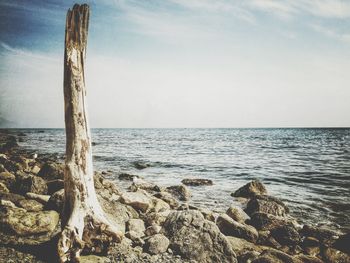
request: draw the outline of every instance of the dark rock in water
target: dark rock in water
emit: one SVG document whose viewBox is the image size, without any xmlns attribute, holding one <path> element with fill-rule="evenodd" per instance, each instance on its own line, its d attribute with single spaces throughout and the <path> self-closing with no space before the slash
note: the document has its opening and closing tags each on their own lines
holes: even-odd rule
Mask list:
<svg viewBox="0 0 350 263">
<path fill-rule="evenodd" d="M 283 225 L 287 224 L 287 221 L 285 219 L 275 216 L 271 214 L 261 213 L 254 213 L 249 221 L 249 224 L 255 227 L 256 229 L 261 230 L 271 230 L 277 227 L 283 226 Z"/>
<path fill-rule="evenodd" d="M 98 143 L 94 142 L 92 142 L 91 145 L 94 146 L 98 145 Z"/>
<path fill-rule="evenodd" d="M 347 234 L 340 236 L 339 239 L 336 240 L 334 244 L 334 248 L 335 248 L 341 251 L 350 255 L 350 233 L 347 233 Z"/>
<path fill-rule="evenodd" d="M 146 180 L 135 178 L 131 186 L 129 188 L 130 191 L 137 191 L 138 189 L 142 189 L 147 191 L 150 192 L 160 192 L 160 187 L 153 183 L 145 181 Z"/>
<path fill-rule="evenodd" d="M 276 228 L 271 231 L 272 236 L 281 244 L 283 245 L 292 246 L 297 244 L 300 243 L 301 239 L 301 238 L 298 231 L 293 227 L 290 225 L 285 225 Z"/>
<path fill-rule="evenodd" d="M 48 161 L 43 165 L 38 174 L 38 176 L 39 176 L 47 180 L 62 179 L 64 179 L 64 164 L 60 164 L 55 162 Z"/>
<path fill-rule="evenodd" d="M 140 162 L 141 161 L 136 161 L 134 162 L 133 163 L 134 167 L 140 170 L 150 167 L 152 166 L 148 163 Z"/>
<path fill-rule="evenodd" d="M 254 197 L 250 199 L 245 210 L 247 214 L 251 215 L 258 212 L 270 214 L 278 216 L 285 216 L 289 211 L 288 207 L 280 200 L 277 198 L 269 196 L 264 195 L 260 195 Z"/>
<path fill-rule="evenodd" d="M 332 230 L 320 227 L 316 227 L 308 225 L 304 225 L 304 226 L 301 231 L 300 229 L 300 234 L 306 237 L 312 237 L 316 238 L 323 244 L 330 246 L 339 238 L 339 233 Z"/>
<path fill-rule="evenodd" d="M 244 212 L 242 208 L 238 207 L 231 206 L 226 212 L 226 214 L 232 218 L 234 220 L 240 223 L 245 223 L 246 219 L 247 220 L 251 218 Z"/>
<path fill-rule="evenodd" d="M 64 180 L 58 179 L 54 180 L 52 180 L 47 182 L 48 190 L 48 194 L 50 194 L 50 195 L 64 188 Z"/>
<path fill-rule="evenodd" d="M 124 180 L 131 181 L 135 178 L 139 178 L 139 176 L 126 173 L 121 173 L 121 175 L 120 173 L 118 177 L 120 180 Z"/>
<path fill-rule="evenodd" d="M 156 234 L 148 239 L 146 242 L 145 246 L 147 251 L 151 254 L 155 255 L 156 254 L 160 254 L 166 252 L 170 243 L 168 238 L 165 236 L 161 234 Z"/>
<path fill-rule="evenodd" d="M 237 261 L 236 256 L 227 238 L 221 233 L 216 225 L 212 222 L 205 220 L 201 212 L 197 210 L 189 210 L 185 211 L 175 211 L 170 213 L 163 227 L 164 233 L 170 240 L 170 248 L 177 254 L 181 255 L 183 258 L 195 260 L 202 263 L 217 262 L 226 263 L 236 263 Z"/>
<path fill-rule="evenodd" d="M 28 135 L 23 132 L 19 132 L 18 131 L 17 136 L 22 137 L 24 137 Z"/>
<path fill-rule="evenodd" d="M 59 213 L 60 213 L 63 211 L 64 199 L 64 189 L 62 189 L 52 194 L 47 203 L 45 206 L 45 209 L 49 210 L 53 210 Z"/>
<path fill-rule="evenodd" d="M 251 242 L 256 242 L 256 241 L 258 237 L 258 233 L 256 229 L 252 226 L 247 225 L 239 223 L 233 220 L 232 218 L 225 214 L 221 214 L 217 219 L 216 223 L 219 228 L 221 232 L 227 236 L 233 236 L 246 239 L 247 240 Z"/>
<path fill-rule="evenodd" d="M 189 186 L 196 186 L 209 185 L 213 185 L 213 181 L 208 179 L 199 179 L 193 178 L 195 179 L 183 179 L 181 182 L 186 185 Z"/>
<path fill-rule="evenodd" d="M 26 177 L 18 178 L 16 184 L 16 191 L 22 194 L 26 194 L 28 192 L 44 195 L 48 193 L 47 192 L 48 188 L 45 180 L 38 176 L 31 176 L 31 175 Z"/>
<path fill-rule="evenodd" d="M 173 196 L 177 198 L 181 201 L 188 201 L 190 199 L 191 195 L 190 190 L 189 192 L 188 188 L 183 185 L 177 185 L 175 186 L 171 186 L 166 188 L 166 190 L 172 194 Z"/>
<path fill-rule="evenodd" d="M 256 180 L 253 181 L 243 186 L 230 195 L 234 197 L 242 197 L 249 198 L 253 197 L 257 195 L 267 195 L 267 191 L 265 187 L 260 181 Z"/>
</svg>

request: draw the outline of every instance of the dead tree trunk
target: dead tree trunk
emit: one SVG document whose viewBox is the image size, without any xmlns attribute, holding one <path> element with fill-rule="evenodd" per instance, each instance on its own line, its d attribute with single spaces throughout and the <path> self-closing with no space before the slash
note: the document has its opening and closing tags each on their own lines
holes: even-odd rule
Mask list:
<svg viewBox="0 0 350 263">
<path fill-rule="evenodd" d="M 62 215 L 62 232 L 58 244 L 58 253 L 62 262 L 73 261 L 79 261 L 79 257 L 82 250 L 94 252 L 100 252 L 112 241 L 119 241 L 123 235 L 118 230 L 108 222 L 98 201 L 94 187 L 90 131 L 87 114 L 86 95 L 84 69 L 88 30 L 89 14 L 89 5 L 79 5 L 75 4 L 73 9 L 68 11 L 66 21 L 64 71 L 64 90 L 65 112 L 66 138 L 66 156 L 64 182 L 65 196 L 65 200 L 64 209 Z"/>
</svg>

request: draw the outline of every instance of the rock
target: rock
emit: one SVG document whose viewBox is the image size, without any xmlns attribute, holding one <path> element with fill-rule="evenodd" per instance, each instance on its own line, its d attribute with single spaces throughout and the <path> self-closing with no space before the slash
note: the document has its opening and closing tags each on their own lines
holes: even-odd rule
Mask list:
<svg viewBox="0 0 350 263">
<path fill-rule="evenodd" d="M 47 180 L 62 179 L 63 181 L 64 177 L 64 164 L 60 164 L 55 162 L 49 161 L 43 165 L 38 174 L 38 176 L 39 176 Z"/>
<path fill-rule="evenodd" d="M 119 174 L 118 178 L 121 180 L 133 181 L 134 178 L 139 178 L 139 176 L 126 173 L 122 173 L 120 174 Z"/>
<path fill-rule="evenodd" d="M 165 211 L 170 210 L 170 208 L 169 204 L 162 200 L 154 197 L 153 199 L 152 197 L 152 208 L 149 210 L 152 212 L 161 212 Z"/>
<path fill-rule="evenodd" d="M 260 196 L 252 197 L 254 198 L 250 199 L 245 210 L 245 212 L 249 215 L 251 215 L 258 212 L 263 213 L 271 214 L 277 216 L 285 216 L 289 211 L 288 207 L 281 201 L 278 199 L 273 197 L 261 195 Z"/>
<path fill-rule="evenodd" d="M 237 257 L 238 258 L 238 262 L 243 263 L 250 263 L 257 258 L 260 254 L 259 252 L 255 251 L 248 251 L 243 254 Z"/>
<path fill-rule="evenodd" d="M 230 195 L 234 196 L 232 197 L 242 197 L 249 198 L 253 197 L 257 195 L 266 195 L 267 193 L 267 191 L 265 187 L 260 181 L 256 180 L 253 181 L 243 186 Z"/>
<path fill-rule="evenodd" d="M 251 218 L 244 212 L 242 208 L 238 207 L 231 206 L 226 212 L 226 214 L 232 218 L 234 220 L 240 223 L 245 223 L 246 219 L 247 220 Z"/>
<path fill-rule="evenodd" d="M 181 182 L 186 185 L 189 186 L 198 186 L 209 185 L 213 185 L 213 184 L 212 180 L 206 179 L 200 179 L 195 178 L 191 179 L 183 179 Z"/>
<path fill-rule="evenodd" d="M 23 263 L 21 262 L 28 263 L 45 263 L 44 261 L 40 260 L 35 256 L 26 252 L 20 251 L 10 247 L 0 247 L 0 261 L 4 260 L 3 262 L 12 263 Z"/>
<path fill-rule="evenodd" d="M 40 171 L 41 168 L 37 165 L 35 165 L 32 167 L 31 168 L 30 172 L 33 174 L 37 175 Z"/>
<path fill-rule="evenodd" d="M 200 211 L 203 215 L 205 219 L 210 221 L 215 222 L 216 220 L 217 215 L 215 213 L 208 209 L 201 208 L 199 209 Z"/>
<path fill-rule="evenodd" d="M 43 210 L 43 205 L 40 203 L 34 200 L 23 199 L 18 202 L 19 206 L 30 212 L 35 212 Z"/>
<path fill-rule="evenodd" d="M 6 200 L 2 200 L 1 198 L 0 202 L 0 206 L 6 206 L 4 207 L 8 206 L 6 207 L 16 208 L 16 206 L 13 202 Z"/>
<path fill-rule="evenodd" d="M 49 232 L 53 232 L 58 224 L 59 218 L 59 214 L 54 211 L 29 212 L 24 209 L 20 208 L 11 208 L 7 207 L 5 208 L 1 208 L 1 217 L 0 221 L 3 227 L 4 228 L 13 232 L 20 236 L 24 236 L 43 233 Z"/>
<path fill-rule="evenodd" d="M 7 193 L 9 193 L 9 189 L 7 187 L 4 183 L 0 182 L 0 192 Z"/>
<path fill-rule="evenodd" d="M 295 256 L 294 255 L 294 260 L 295 258 L 298 262 L 307 263 L 323 263 L 323 261 L 318 258 L 314 256 L 300 254 Z"/>
<path fill-rule="evenodd" d="M 185 210 L 183 211 L 174 211 L 170 213 L 163 227 L 164 233 L 170 240 L 170 247 L 175 254 L 178 254 L 187 259 L 195 260 L 202 263 L 217 262 L 226 263 L 235 263 L 237 262 L 235 254 L 229 242 L 223 234 L 221 234 L 217 226 L 212 222 L 205 220 L 201 212 L 197 210 Z"/>
<path fill-rule="evenodd" d="M 130 219 L 127 223 L 127 231 L 132 232 L 134 232 L 138 237 L 142 237 L 144 236 L 145 226 L 143 220 L 139 219 Z"/>
<path fill-rule="evenodd" d="M 335 248 L 341 251 L 350 255 L 350 233 L 348 233 L 346 234 L 341 236 L 336 240 L 334 244 L 334 248 Z"/>
<path fill-rule="evenodd" d="M 3 164 L 0 163 L 0 173 L 7 171 L 6 170 L 6 169 Z"/>
<path fill-rule="evenodd" d="M 11 189 L 14 184 L 16 180 L 15 174 L 14 176 L 12 173 L 5 171 L 0 173 L 0 182 L 4 184 L 7 188 Z"/>
<path fill-rule="evenodd" d="M 153 195 L 153 196 L 162 200 L 169 204 L 170 208 L 175 209 L 179 206 L 179 203 L 170 193 L 162 191 L 162 192 L 157 193 Z"/>
<path fill-rule="evenodd" d="M 135 209 L 140 211 L 145 212 L 152 206 L 152 200 L 148 195 L 141 191 L 136 191 L 138 192 L 126 192 L 121 195 L 121 202 L 128 205 L 132 206 Z"/>
<path fill-rule="evenodd" d="M 273 249 L 269 249 L 265 250 L 255 259 L 250 263 L 301 263 L 301 262 L 289 255 L 281 251 L 280 251 Z"/>
<path fill-rule="evenodd" d="M 173 195 L 175 197 L 181 201 L 188 201 L 190 199 L 191 195 L 190 190 L 189 192 L 188 188 L 183 185 L 177 185 L 175 186 L 171 186 L 166 188 L 166 192 L 167 191 Z"/>
<path fill-rule="evenodd" d="M 58 179 L 54 180 L 52 180 L 47 182 L 48 190 L 48 194 L 52 195 L 54 193 L 64 188 L 64 180 Z"/>
<path fill-rule="evenodd" d="M 16 183 L 16 189 L 18 193 L 25 194 L 28 192 L 32 192 L 32 193 L 44 195 L 48 193 L 47 192 L 48 188 L 45 180 L 38 176 L 26 176 L 28 177 L 19 178 Z"/>
<path fill-rule="evenodd" d="M 236 222 L 232 218 L 225 214 L 221 214 L 217 219 L 216 223 L 219 228 L 221 232 L 227 236 L 233 236 L 246 239 L 247 240 L 255 243 L 258 238 L 258 233 L 256 229 L 254 227 L 240 223 Z"/>
<path fill-rule="evenodd" d="M 301 244 L 302 249 L 306 252 L 306 254 L 313 256 L 316 256 L 320 254 L 320 241 L 317 239 L 313 237 L 305 237 Z"/>
<path fill-rule="evenodd" d="M 29 197 L 27 198 L 35 200 L 37 201 L 45 205 L 46 205 L 50 198 L 50 195 L 42 195 L 34 193 L 28 192 L 27 194 L 26 192 L 26 197 Z"/>
<path fill-rule="evenodd" d="M 148 227 L 147 228 L 145 231 L 145 235 L 147 236 L 151 236 L 157 234 L 161 231 L 161 227 L 158 225 L 154 224 Z"/>
<path fill-rule="evenodd" d="M 329 246 L 333 244 L 339 237 L 339 233 L 329 229 L 321 227 L 317 227 L 306 225 L 304 225 L 304 226 L 300 232 L 301 235 L 308 237 L 312 237 L 316 238 L 323 244 L 325 244 Z"/>
<path fill-rule="evenodd" d="M 227 238 L 230 243 L 232 248 L 238 257 L 243 255 L 250 251 L 262 252 L 263 250 L 267 248 L 262 246 L 256 245 L 253 243 L 249 242 L 244 239 L 239 238 L 231 236 L 227 236 Z"/>
<path fill-rule="evenodd" d="M 255 227 L 256 229 L 261 230 L 269 230 L 288 224 L 288 221 L 284 218 L 278 217 L 271 214 L 261 213 L 254 213 L 249 221 L 249 224 Z"/>
<path fill-rule="evenodd" d="M 150 167 L 152 166 L 148 163 L 143 162 L 139 161 L 135 161 L 134 163 L 133 161 L 133 165 L 136 166 L 134 167 L 140 170 Z"/>
<path fill-rule="evenodd" d="M 322 252 L 323 259 L 327 262 L 334 263 L 349 263 L 350 261 L 350 256 L 345 253 L 342 252 L 333 248 L 330 248 L 326 247 Z"/>
<path fill-rule="evenodd" d="M 112 262 L 109 258 L 95 255 L 86 255 L 84 256 L 80 256 L 80 263 L 110 263 Z"/>
<path fill-rule="evenodd" d="M 160 254 L 166 252 L 168 248 L 170 242 L 168 238 L 165 236 L 161 234 L 157 234 L 155 235 L 150 237 L 146 242 L 146 250 L 151 254 Z"/>
<path fill-rule="evenodd" d="M 158 212 L 151 212 L 146 214 L 144 218 L 145 223 L 148 225 L 152 225 L 154 224 L 159 225 L 163 225 L 163 224 L 166 220 L 169 214 L 170 214 L 170 210 L 164 210 L 166 211 Z"/>
<path fill-rule="evenodd" d="M 24 200 L 26 199 L 22 196 L 17 194 L 11 193 L 1 193 L 0 191 L 0 200 L 10 201 L 11 202 L 18 206 L 20 206 L 19 202 L 22 200 Z"/>
<path fill-rule="evenodd" d="M 145 190 L 149 192 L 159 192 L 160 190 L 159 186 L 156 185 L 156 184 L 148 182 L 142 179 L 136 178 L 135 178 L 132 184 L 129 188 L 129 190 L 134 191 L 136 191 L 140 189 Z"/>
<path fill-rule="evenodd" d="M 290 246 L 294 246 L 301 242 L 301 238 L 298 231 L 293 227 L 289 225 L 284 225 L 273 229 L 271 232 L 272 235 L 280 244 Z"/>
<path fill-rule="evenodd" d="M 53 210 L 59 213 L 60 213 L 63 211 L 64 199 L 64 189 L 62 189 L 58 191 L 51 195 L 48 201 L 45 206 L 45 209 L 49 210 Z"/>
</svg>

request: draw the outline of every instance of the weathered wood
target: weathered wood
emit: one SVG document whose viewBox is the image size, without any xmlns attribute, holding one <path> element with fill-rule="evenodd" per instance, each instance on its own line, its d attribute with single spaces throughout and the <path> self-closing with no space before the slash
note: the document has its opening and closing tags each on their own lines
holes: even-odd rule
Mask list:
<svg viewBox="0 0 350 263">
<path fill-rule="evenodd" d="M 122 234 L 113 226 L 107 220 L 97 198 L 94 186 L 91 145 L 91 138 L 87 112 L 86 93 L 84 69 L 88 33 L 89 13 L 89 6 L 85 4 L 81 5 L 76 5 L 67 13 L 65 39 L 64 72 L 64 90 L 65 112 L 66 138 L 66 156 L 64 182 L 65 196 L 65 201 L 62 216 L 62 222 L 63 230 L 58 243 L 58 253 L 62 262 L 73 261 L 78 261 L 82 249 L 87 250 L 99 250 L 97 243 L 105 245 L 112 240 L 116 241 L 121 238 Z M 101 242 L 91 242 L 99 238 Z"/>
</svg>

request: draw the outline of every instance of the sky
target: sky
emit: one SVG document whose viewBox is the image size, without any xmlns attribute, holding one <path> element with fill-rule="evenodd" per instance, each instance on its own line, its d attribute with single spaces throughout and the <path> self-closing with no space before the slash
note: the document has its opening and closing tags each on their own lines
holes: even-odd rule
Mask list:
<svg viewBox="0 0 350 263">
<path fill-rule="evenodd" d="M 332 0 L 215 0 L 96 0 L 86 1 L 91 9 L 86 64 L 86 80 L 89 118 L 92 127 L 121 128 L 231 127 L 350 127 L 350 0 Z M 64 36 L 66 11 L 76 2 L 68 0 L 0 0 L 0 127 L 64 128 L 63 72 Z"/>
</svg>

